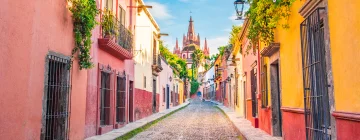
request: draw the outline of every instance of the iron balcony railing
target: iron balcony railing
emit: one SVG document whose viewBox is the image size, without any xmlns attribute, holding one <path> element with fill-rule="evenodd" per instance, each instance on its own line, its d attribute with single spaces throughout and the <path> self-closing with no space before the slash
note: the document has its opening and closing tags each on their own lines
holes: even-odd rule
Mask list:
<svg viewBox="0 0 360 140">
<path fill-rule="evenodd" d="M 157 57 L 157 64 L 160 69 L 162 69 L 161 60 L 161 56 L 159 54 Z"/>
<path fill-rule="evenodd" d="M 127 29 L 117 18 L 113 16 L 113 20 L 115 21 L 114 27 L 111 27 L 112 31 L 111 32 L 111 36 L 115 36 L 117 44 L 128 51 L 132 53 L 133 49 L 133 35 L 130 30 Z M 104 32 L 102 32 L 102 34 L 104 38 L 106 37 L 106 33 Z"/>
<path fill-rule="evenodd" d="M 119 31 L 117 39 L 118 44 L 122 47 L 130 52 L 132 52 L 133 48 L 133 35 L 130 30 L 129 30 L 123 25 L 118 21 L 119 29 Z"/>
</svg>

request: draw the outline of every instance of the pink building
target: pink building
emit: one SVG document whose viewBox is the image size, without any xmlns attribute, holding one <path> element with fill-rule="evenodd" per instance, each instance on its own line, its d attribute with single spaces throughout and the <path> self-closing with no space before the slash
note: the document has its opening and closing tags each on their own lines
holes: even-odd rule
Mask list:
<svg viewBox="0 0 360 140">
<path fill-rule="evenodd" d="M 247 27 L 249 23 L 247 20 L 245 20 L 243 29 L 241 33 L 242 46 L 242 54 L 243 58 L 242 59 L 242 63 L 243 73 L 240 73 L 240 75 L 243 75 L 243 88 L 245 92 L 246 106 L 246 119 L 248 119 L 256 129 L 257 128 L 259 127 L 259 118 L 258 120 L 259 112 L 259 105 L 260 107 L 259 100 L 259 83 L 260 85 L 259 78 L 259 64 L 258 58 L 259 54 L 258 50 L 256 50 L 250 49 L 247 54 L 246 49 L 247 51 L 246 47 L 248 47 L 250 42 L 249 41 L 246 36 L 247 32 Z"/>
<path fill-rule="evenodd" d="M 178 100 L 178 86 L 175 81 L 175 78 L 173 74 L 173 71 L 170 65 L 161 57 L 161 64 L 163 68 L 163 69 L 159 74 L 159 87 L 160 85 L 159 97 L 160 101 L 159 102 L 159 110 L 160 112 L 169 108 L 176 105 L 176 101 Z"/>
<path fill-rule="evenodd" d="M 1 55 L 0 62 L 0 104 L 2 111 L 0 114 L 0 133 L 1 139 L 7 140 L 12 139 L 22 140 L 29 139 L 63 139 L 68 138 L 74 140 L 84 139 L 84 134 L 86 99 L 86 88 L 87 70 L 79 70 L 78 60 L 76 59 L 71 63 L 71 56 L 74 45 L 73 26 L 71 13 L 68 9 L 66 0 L 53 0 L 49 1 L 37 0 L 27 1 L 11 0 L 9 1 L 2 1 L 0 8 L 0 51 Z"/>
<path fill-rule="evenodd" d="M 117 128 L 122 127 L 128 123 L 134 121 L 134 104 L 133 100 L 134 92 L 134 73 L 133 48 L 134 28 L 136 9 L 134 8 L 128 8 L 128 6 L 135 6 L 135 0 L 98 0 L 98 7 L 102 10 L 107 9 L 112 11 L 118 23 L 119 35 L 115 37 L 105 37 L 100 27 L 94 30 L 93 34 L 94 42 L 91 52 L 95 67 L 87 72 L 88 79 L 87 84 L 87 88 L 85 128 L 85 137 L 103 134 Z M 102 15 L 99 16 L 101 22 Z"/>
</svg>

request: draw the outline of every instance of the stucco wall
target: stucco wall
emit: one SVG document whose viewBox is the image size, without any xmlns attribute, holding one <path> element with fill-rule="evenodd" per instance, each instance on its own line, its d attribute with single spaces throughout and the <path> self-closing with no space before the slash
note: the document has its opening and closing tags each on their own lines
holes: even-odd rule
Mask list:
<svg viewBox="0 0 360 140">
<path fill-rule="evenodd" d="M 176 84 L 173 83 L 175 82 L 174 79 L 173 72 L 170 66 L 162 59 L 161 62 L 163 69 L 159 74 L 159 81 L 160 91 L 157 93 L 159 93 L 160 101 L 160 111 L 165 110 L 166 108 L 166 89 L 168 85 L 169 87 L 169 92 L 173 91 L 173 86 L 175 85 L 176 87 Z M 170 96 L 169 95 L 170 105 L 171 103 L 171 94 L 169 94 Z M 165 97 L 163 92 L 163 91 L 165 88 Z M 172 78 L 171 83 L 170 81 L 170 77 Z M 164 99 L 165 98 L 165 101 Z"/>
<path fill-rule="evenodd" d="M 0 113 L 0 135 L 2 139 L 40 139 L 40 135 L 42 115 L 42 103 L 44 92 L 45 59 L 49 51 L 55 52 L 69 57 L 74 46 L 72 20 L 70 12 L 66 6 L 66 1 L 60 0 L 46 1 L 38 0 L 34 0 L 30 2 L 4 0 L 0 6 L 0 54 L 0 80 L 0 105 L 2 108 L 2 113 Z M 71 111 L 70 139 L 83 139 L 84 135 L 86 87 L 86 78 L 87 80 L 86 70 L 79 70 L 77 61 L 75 60 L 71 69 L 72 77 L 71 102 Z"/>
<path fill-rule="evenodd" d="M 328 0 L 328 14 L 329 18 L 330 38 L 330 43 L 332 64 L 334 83 L 335 107 L 337 111 L 354 112 L 360 113 L 360 78 L 356 78 L 360 70 L 360 56 L 358 53 L 360 49 L 359 47 L 360 45 L 360 12 L 357 5 L 360 5 L 360 1 L 348 0 L 344 0 L 339 3 L 335 0 Z"/>
</svg>

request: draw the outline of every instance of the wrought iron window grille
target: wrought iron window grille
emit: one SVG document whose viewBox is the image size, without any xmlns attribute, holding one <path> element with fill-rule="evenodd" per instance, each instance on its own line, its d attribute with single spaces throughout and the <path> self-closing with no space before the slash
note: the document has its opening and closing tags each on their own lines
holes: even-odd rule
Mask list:
<svg viewBox="0 0 360 140">
<path fill-rule="evenodd" d="M 64 58 L 50 54 L 46 58 L 46 64 L 47 72 L 45 78 L 44 95 L 43 106 L 43 110 L 42 123 L 43 121 L 41 132 L 41 140 L 50 140 L 54 139 L 65 140 L 69 139 L 69 124 L 70 109 L 69 111 L 71 98 L 70 92 L 71 94 L 71 74 L 70 70 L 71 62 L 70 58 Z"/>
<path fill-rule="evenodd" d="M 118 72 L 117 75 L 117 81 L 116 89 L 117 87 L 116 94 L 116 122 L 119 123 L 125 123 L 126 121 L 126 75 L 125 71 L 121 72 Z"/>
<path fill-rule="evenodd" d="M 329 103 L 328 87 L 326 71 L 325 50 L 325 46 L 324 19 L 327 15 L 325 8 L 318 8 L 312 13 L 301 23 L 300 27 L 302 58 L 303 73 L 304 95 L 305 126 L 306 132 L 306 139 L 310 140 L 314 139 L 319 140 L 330 140 L 331 138 L 330 108 Z"/>
<path fill-rule="evenodd" d="M 110 109 L 111 111 L 110 100 L 111 94 L 113 90 L 112 90 L 110 85 L 111 83 L 111 75 L 113 74 L 112 67 L 111 69 L 110 65 L 104 66 L 105 65 L 100 65 L 100 89 L 99 87 L 100 93 L 100 124 L 101 126 L 110 125 Z"/>
</svg>

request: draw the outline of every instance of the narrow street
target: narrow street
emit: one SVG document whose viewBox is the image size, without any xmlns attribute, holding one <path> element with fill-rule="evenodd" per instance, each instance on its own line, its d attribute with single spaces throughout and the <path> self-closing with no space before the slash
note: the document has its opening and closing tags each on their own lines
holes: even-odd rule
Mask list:
<svg viewBox="0 0 360 140">
<path fill-rule="evenodd" d="M 213 106 L 213 104 L 209 102 L 202 102 L 198 99 L 192 101 L 190 105 L 183 109 L 168 117 L 151 127 L 145 131 L 133 137 L 134 140 L 143 139 L 194 139 L 198 140 L 203 139 L 238 139 L 239 134 L 236 130 L 231 123 L 222 112 Z"/>
</svg>

